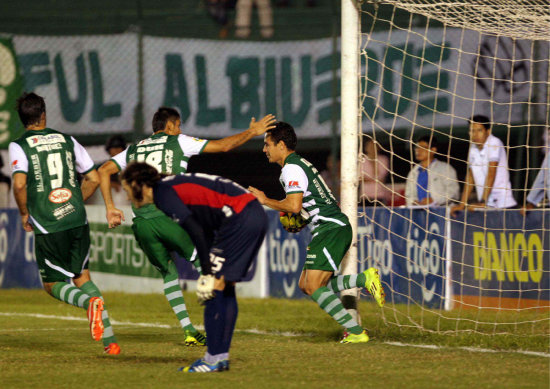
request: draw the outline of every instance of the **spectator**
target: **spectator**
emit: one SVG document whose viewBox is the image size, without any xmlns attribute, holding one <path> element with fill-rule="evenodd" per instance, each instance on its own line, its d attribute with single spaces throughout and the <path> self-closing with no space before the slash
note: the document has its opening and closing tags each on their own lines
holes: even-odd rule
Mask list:
<svg viewBox="0 0 550 389">
<path fill-rule="evenodd" d="M 219 37 L 223 39 L 227 37 L 230 23 L 229 24 L 228 13 L 229 9 L 234 8 L 237 0 L 207 0 L 206 2 L 209 15 L 219 24 L 222 26 L 219 33 Z"/>
<path fill-rule="evenodd" d="M 0 155 L 0 208 L 7 208 L 9 205 L 9 197 L 11 186 L 11 178 L 3 173 L 1 170 L 4 166 L 3 157 Z"/>
<path fill-rule="evenodd" d="M 379 145 L 372 138 L 367 136 L 367 139 L 364 143 L 364 152 L 361 156 L 360 169 L 359 173 L 361 178 L 360 189 L 360 202 L 367 206 L 372 206 L 377 204 L 384 203 L 387 198 L 389 193 L 384 183 L 388 173 L 389 160 L 387 156 L 380 153 Z"/>
<path fill-rule="evenodd" d="M 113 135 L 107 140 L 105 148 L 105 149 L 111 158 L 112 157 L 118 154 L 126 149 L 126 142 L 123 136 L 121 135 Z"/>
<path fill-rule="evenodd" d="M 326 169 L 320 172 L 321 176 L 325 182 L 328 187 L 336 198 L 339 201 L 340 189 L 340 174 L 341 162 L 339 158 L 337 160 L 334 164 L 334 155 L 329 153 L 327 157 L 326 164 Z"/>
<path fill-rule="evenodd" d="M 289 0 L 278 0 L 276 4 L 277 7 L 287 7 L 291 5 L 291 1 Z M 317 0 L 305 0 L 305 5 L 309 7 L 313 7 L 317 5 Z"/>
<path fill-rule="evenodd" d="M 415 157 L 418 162 L 411 170 L 407 177 L 406 188 L 405 193 L 407 205 L 444 205 L 450 201 L 458 199 L 459 193 L 459 187 L 455 169 L 449 164 L 435 158 L 438 148 L 438 143 L 436 138 L 427 134 L 417 140 L 414 149 L 415 153 Z"/>
<path fill-rule="evenodd" d="M 260 27 L 260 33 L 263 38 L 271 38 L 274 32 L 272 11 L 271 7 L 270 0 L 238 0 L 236 7 L 236 28 L 235 35 L 239 38 L 247 38 L 250 36 L 251 28 L 251 19 L 253 4 L 257 8 Z"/>
<path fill-rule="evenodd" d="M 521 212 L 522 215 L 525 215 L 527 210 L 533 209 L 537 206 L 543 201 L 545 193 L 546 191 L 546 196 L 550 201 L 550 152 L 547 152 L 546 156 L 536 177 L 529 194 L 526 200 L 526 204 L 522 207 Z"/>
<path fill-rule="evenodd" d="M 474 115 L 470 121 L 470 147 L 468 157 L 468 169 L 460 204 L 451 207 L 451 215 L 455 216 L 457 212 L 467 208 L 471 210 L 482 209 L 487 207 L 496 208 L 508 208 L 513 207 L 517 204 L 512 195 L 511 184 L 509 175 L 507 158 L 503 143 L 500 139 L 491 134 L 491 124 L 488 118 L 482 115 Z M 476 190 L 477 202 L 468 205 L 468 199 L 474 185 Z"/>
</svg>

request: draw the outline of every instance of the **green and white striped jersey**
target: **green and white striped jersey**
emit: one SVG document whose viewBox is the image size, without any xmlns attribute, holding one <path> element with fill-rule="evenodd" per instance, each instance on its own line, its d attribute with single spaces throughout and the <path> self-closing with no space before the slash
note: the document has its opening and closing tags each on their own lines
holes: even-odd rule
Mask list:
<svg viewBox="0 0 550 389">
<path fill-rule="evenodd" d="M 341 226 L 349 225 L 349 221 L 346 215 L 342 213 L 335 198 L 319 173 L 315 167 L 309 162 L 295 153 L 291 153 L 286 159 L 281 173 L 280 180 L 287 195 L 294 193 L 303 193 L 303 198 L 302 203 L 303 207 L 309 214 L 312 219 L 310 226 L 312 232 L 316 233 L 326 231 Z"/>
<path fill-rule="evenodd" d="M 116 163 L 121 171 L 125 169 L 128 164 L 132 162 L 144 162 L 156 168 L 161 173 L 170 174 L 180 174 L 186 172 L 190 157 L 194 155 L 200 154 L 208 142 L 208 140 L 191 137 L 183 134 L 177 135 L 170 135 L 160 132 L 140 141 L 137 144 L 131 145 L 125 150 L 112 158 L 111 160 Z"/>
<path fill-rule="evenodd" d="M 10 162 L 12 174 L 23 173 L 27 175 L 27 205 L 30 215 L 30 220 L 36 234 L 45 234 L 62 231 L 81 226 L 87 223 L 86 213 L 77 173 L 86 174 L 94 168 L 94 163 L 86 151 L 72 136 L 66 135 L 52 129 L 47 128 L 42 130 L 28 130 L 20 137 L 9 145 Z"/>
</svg>

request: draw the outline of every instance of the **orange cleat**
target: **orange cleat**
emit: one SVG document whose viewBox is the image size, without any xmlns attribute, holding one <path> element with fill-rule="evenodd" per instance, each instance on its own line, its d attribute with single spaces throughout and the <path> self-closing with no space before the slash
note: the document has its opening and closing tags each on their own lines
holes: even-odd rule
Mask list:
<svg viewBox="0 0 550 389">
<path fill-rule="evenodd" d="M 121 348 L 120 350 L 120 346 L 116 343 L 111 343 L 106 347 L 104 348 L 104 352 L 107 354 L 112 355 L 116 355 L 120 354 Z"/>
<path fill-rule="evenodd" d="M 102 299 L 98 297 L 93 297 L 90 299 L 89 306 L 87 312 L 90 328 L 91 335 L 93 340 L 97 341 L 101 340 L 103 335 L 104 329 L 102 318 L 102 313 L 104 309 L 104 303 Z"/>
</svg>

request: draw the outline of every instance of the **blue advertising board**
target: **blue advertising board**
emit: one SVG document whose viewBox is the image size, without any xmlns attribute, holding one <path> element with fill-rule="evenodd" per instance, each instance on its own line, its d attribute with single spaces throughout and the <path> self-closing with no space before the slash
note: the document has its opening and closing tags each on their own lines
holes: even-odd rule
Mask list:
<svg viewBox="0 0 550 389">
<path fill-rule="evenodd" d="M 540 300 L 550 300 L 549 292 L 550 286 L 550 214 L 549 210 L 531 210 L 525 217 L 517 210 L 490 210 L 464 213 L 460 213 L 457 218 L 452 220 L 451 227 L 454 291 L 455 299 L 468 303 L 514 308 L 530 306 L 540 306 Z"/>
<path fill-rule="evenodd" d="M 298 288 L 298 283 L 305 260 L 307 245 L 311 239 L 311 235 L 308 228 L 304 228 L 300 233 L 288 233 L 282 226 L 279 220 L 279 212 L 273 211 L 268 211 L 268 232 L 266 238 L 268 270 L 269 295 L 273 297 L 298 298 L 308 297 Z"/>
<path fill-rule="evenodd" d="M 0 288 L 41 288 L 42 286 L 39 275 L 38 268 L 34 256 L 34 240 L 33 233 L 28 233 L 23 230 L 18 210 L 12 209 L 4 209 L 0 211 Z"/>
<path fill-rule="evenodd" d="M 358 272 L 362 271 L 369 267 L 376 267 L 380 269 L 388 300 L 398 303 L 412 299 L 427 306 L 443 308 L 446 269 L 444 260 L 445 252 L 445 208 L 415 209 L 399 209 L 367 208 L 364 214 L 360 214 L 358 229 Z M 270 225 L 266 243 L 269 266 L 269 295 L 276 297 L 298 298 L 306 297 L 297 286 L 305 259 L 307 246 L 311 238 L 310 231 L 305 229 L 297 234 L 287 233 L 281 226 L 277 212 L 268 212 Z"/>
<path fill-rule="evenodd" d="M 404 303 L 413 300 L 419 304 L 435 308 L 444 308 L 446 269 L 445 208 L 421 208 L 417 209 L 405 208 L 384 209 L 386 208 L 365 208 L 365 212 L 359 216 L 358 231 L 358 248 L 359 272 L 369 267 L 375 267 L 379 269 L 386 294 L 386 301 L 396 303 Z"/>
</svg>

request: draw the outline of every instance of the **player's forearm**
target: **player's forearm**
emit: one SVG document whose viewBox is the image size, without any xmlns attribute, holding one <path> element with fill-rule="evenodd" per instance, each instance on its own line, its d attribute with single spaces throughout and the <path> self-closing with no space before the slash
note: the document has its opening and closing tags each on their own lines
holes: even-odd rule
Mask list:
<svg viewBox="0 0 550 389">
<path fill-rule="evenodd" d="M 102 166 L 99 170 L 99 175 L 100 181 L 99 185 L 105 205 L 107 209 L 111 209 L 116 208 L 112 197 L 111 188 L 111 184 L 110 177 L 111 175 L 109 171 L 105 171 Z"/>
<path fill-rule="evenodd" d="M 85 175 L 81 185 L 81 190 L 84 202 L 90 197 L 91 197 L 96 190 L 99 185 L 99 175 L 95 169 Z"/>
<path fill-rule="evenodd" d="M 488 172 L 484 186 L 484 190 L 482 198 L 482 199 L 486 203 L 493 189 L 494 183 L 496 176 L 497 167 L 495 166 L 491 166 L 490 164 L 488 171 Z"/>
<path fill-rule="evenodd" d="M 249 129 L 237 134 L 228 137 L 213 141 L 209 142 L 205 149 L 206 152 L 227 152 L 245 143 L 256 135 L 254 133 L 251 129 Z"/>
<path fill-rule="evenodd" d="M 294 213 L 298 213 L 301 211 L 302 205 L 292 201 L 288 197 L 283 200 L 278 200 L 266 198 L 263 204 L 277 211 L 287 212 Z"/>
<path fill-rule="evenodd" d="M 14 197 L 20 213 L 20 215 L 28 215 L 29 213 L 27 206 L 27 195 L 26 186 L 22 187 L 20 187 L 14 186 Z"/>
</svg>

